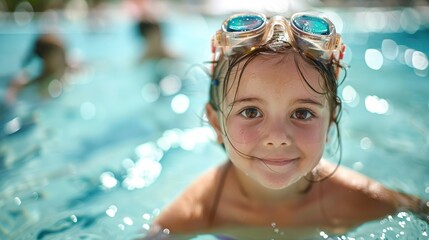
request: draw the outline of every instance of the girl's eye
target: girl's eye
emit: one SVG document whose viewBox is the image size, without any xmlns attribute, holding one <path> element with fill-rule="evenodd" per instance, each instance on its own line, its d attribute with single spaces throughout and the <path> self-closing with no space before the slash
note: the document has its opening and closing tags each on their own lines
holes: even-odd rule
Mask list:
<svg viewBox="0 0 429 240">
<path fill-rule="evenodd" d="M 255 108 L 248 108 L 243 110 L 239 113 L 244 117 L 250 119 L 261 117 L 261 114 L 259 110 Z"/>
<path fill-rule="evenodd" d="M 302 120 L 309 120 L 314 117 L 314 115 L 311 111 L 304 109 L 300 109 L 296 111 L 292 114 L 292 116 L 291 117 L 295 119 Z"/>
</svg>

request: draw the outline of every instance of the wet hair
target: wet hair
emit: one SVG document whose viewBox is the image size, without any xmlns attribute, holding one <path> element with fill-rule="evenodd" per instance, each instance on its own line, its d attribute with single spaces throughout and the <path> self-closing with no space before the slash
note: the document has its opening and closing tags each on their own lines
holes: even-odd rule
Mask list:
<svg viewBox="0 0 429 240">
<path fill-rule="evenodd" d="M 65 52 L 65 47 L 61 39 L 58 37 L 54 35 L 50 34 L 41 34 L 37 39 L 34 45 L 34 49 L 33 50 L 36 55 L 41 58 L 43 58 L 52 52 L 57 51 Z"/>
<path fill-rule="evenodd" d="M 237 88 L 234 94 L 236 96 L 241 79 L 244 72 L 249 63 L 259 56 L 284 56 L 293 55 L 294 62 L 302 79 L 311 90 L 318 94 L 324 95 L 328 102 L 330 110 L 330 123 L 335 124 L 337 143 L 335 152 L 339 152 L 339 159 L 337 169 L 340 164 L 341 158 L 341 137 L 339 129 L 339 122 L 342 108 L 342 104 L 341 100 L 338 96 L 338 87 L 346 76 L 340 81 L 337 78 L 337 69 L 342 68 L 346 74 L 346 70 L 339 63 L 334 61 L 328 62 L 322 62 L 315 59 L 301 51 L 297 50 L 290 44 L 285 42 L 280 46 L 273 47 L 268 44 L 263 45 L 253 50 L 243 54 L 237 54 L 230 56 L 221 55 L 218 61 L 214 62 L 214 66 L 211 78 L 211 84 L 209 92 L 209 103 L 215 110 L 226 118 L 228 117 L 230 113 L 224 113 L 220 107 L 225 98 L 232 89 L 230 81 L 237 81 Z M 300 65 L 303 61 L 308 64 L 318 71 L 321 77 L 321 85 L 322 91 L 317 91 L 307 80 Z M 335 173 L 336 168 L 334 172 L 316 180 L 312 179 L 307 179 L 310 181 L 321 181 L 329 177 Z M 242 156 L 248 156 L 242 153 L 232 145 Z"/>
<path fill-rule="evenodd" d="M 151 31 L 155 30 L 160 31 L 160 29 L 161 27 L 159 23 L 145 20 L 140 20 L 137 24 L 137 30 L 140 35 L 144 37 L 148 37 L 147 36 Z"/>
<path fill-rule="evenodd" d="M 31 51 L 27 54 L 22 63 L 23 67 L 24 67 L 31 63 L 31 62 L 36 56 L 41 59 L 45 59 L 48 55 L 54 52 L 61 52 L 65 58 L 66 53 L 65 46 L 63 42 L 59 37 L 54 34 L 47 33 L 45 34 L 41 34 L 36 38 L 32 47 Z"/>
</svg>

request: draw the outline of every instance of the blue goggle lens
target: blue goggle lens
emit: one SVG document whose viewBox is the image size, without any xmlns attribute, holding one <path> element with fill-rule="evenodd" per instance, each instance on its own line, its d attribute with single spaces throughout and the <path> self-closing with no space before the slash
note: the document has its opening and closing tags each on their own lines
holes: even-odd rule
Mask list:
<svg viewBox="0 0 429 240">
<path fill-rule="evenodd" d="M 303 15 L 293 19 L 293 24 L 294 26 L 302 31 L 313 34 L 320 35 L 328 35 L 330 34 L 329 25 L 326 21 L 318 17 Z"/>
<path fill-rule="evenodd" d="M 264 19 L 259 16 L 253 15 L 244 15 L 242 16 L 238 16 L 233 18 L 228 21 L 226 30 L 229 32 L 241 32 L 254 30 L 261 26 L 264 22 Z"/>
</svg>

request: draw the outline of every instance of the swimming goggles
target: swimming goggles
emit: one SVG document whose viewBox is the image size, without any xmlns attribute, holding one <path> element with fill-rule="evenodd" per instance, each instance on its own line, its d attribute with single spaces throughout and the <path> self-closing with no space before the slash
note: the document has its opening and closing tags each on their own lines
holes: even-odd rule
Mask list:
<svg viewBox="0 0 429 240">
<path fill-rule="evenodd" d="M 216 62 L 223 55 L 230 56 L 240 52 L 251 51 L 260 46 L 265 45 L 274 49 L 279 46 L 289 43 L 306 55 L 316 60 L 328 63 L 339 63 L 342 58 L 345 51 L 345 46 L 342 42 L 341 35 L 337 33 L 334 24 L 327 18 L 318 13 L 312 13 L 307 12 L 293 14 L 290 19 L 280 16 L 275 16 L 268 19 L 264 14 L 254 13 L 244 13 L 232 15 L 224 21 L 220 30 L 218 30 L 212 40 L 213 61 Z"/>
</svg>

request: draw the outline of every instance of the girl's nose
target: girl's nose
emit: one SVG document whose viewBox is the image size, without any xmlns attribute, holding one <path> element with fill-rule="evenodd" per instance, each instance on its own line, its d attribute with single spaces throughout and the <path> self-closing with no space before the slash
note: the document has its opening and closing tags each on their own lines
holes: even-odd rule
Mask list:
<svg viewBox="0 0 429 240">
<path fill-rule="evenodd" d="M 264 145 L 268 147 L 276 147 L 274 148 L 288 146 L 290 145 L 292 140 L 290 134 L 291 133 L 287 130 L 291 127 L 287 127 L 287 124 L 280 122 L 276 122 L 278 123 L 271 123 L 267 126 L 266 130 L 266 134 L 264 140 Z"/>
</svg>

